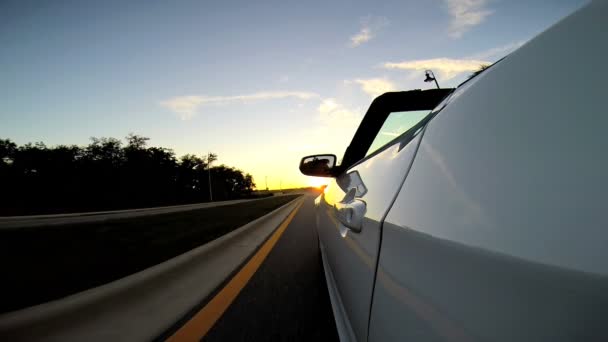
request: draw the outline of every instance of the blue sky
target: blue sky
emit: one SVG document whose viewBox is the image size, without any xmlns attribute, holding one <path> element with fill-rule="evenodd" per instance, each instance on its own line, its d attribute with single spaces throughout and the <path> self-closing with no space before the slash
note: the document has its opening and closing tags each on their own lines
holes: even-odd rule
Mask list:
<svg viewBox="0 0 608 342">
<path fill-rule="evenodd" d="M 455 86 L 482 62 L 493 62 L 584 4 L 583 0 L 542 0 L 520 1 L 495 0 L 363 1 L 21 1 L 0 2 L 0 138 L 9 138 L 20 144 L 41 140 L 48 144 L 87 144 L 90 137 L 123 137 L 131 132 L 149 137 L 152 145 L 172 148 L 178 156 L 188 153 L 204 154 L 211 150 L 219 155 L 219 161 L 252 173 L 260 188 L 264 187 L 264 177 L 268 176 L 269 187 L 304 185 L 308 180 L 296 170 L 300 157 L 306 154 L 321 153 L 342 154 L 372 98 L 384 91 L 431 87 L 423 81 L 423 69 L 432 68 L 442 86 Z"/>
</svg>

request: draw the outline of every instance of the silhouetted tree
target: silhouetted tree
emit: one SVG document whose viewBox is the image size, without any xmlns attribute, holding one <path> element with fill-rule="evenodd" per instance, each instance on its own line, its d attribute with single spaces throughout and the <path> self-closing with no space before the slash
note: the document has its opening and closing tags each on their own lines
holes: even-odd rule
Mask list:
<svg viewBox="0 0 608 342">
<path fill-rule="evenodd" d="M 250 194 L 254 186 L 251 175 L 245 174 L 240 170 L 223 165 L 215 167 L 211 168 L 212 176 L 212 183 L 214 195 L 219 199 L 229 199 L 241 197 Z"/>
<path fill-rule="evenodd" d="M 491 66 L 489 64 L 483 65 L 484 64 L 480 65 L 478 70 L 474 71 L 467 79 L 471 79 L 475 77 L 480 74 L 488 68 Z"/>
<path fill-rule="evenodd" d="M 112 138 L 91 138 L 91 143 L 84 147 L 63 145 L 48 147 L 42 142 L 20 146 L 8 139 L 0 139 L 0 186 L 3 191 L 0 197 L 0 214 L 18 214 L 126 208 L 205 201 L 209 199 L 208 178 L 208 161 L 218 160 L 216 154 L 200 156 L 189 154 L 177 159 L 172 150 L 160 147 L 148 147 L 148 138 L 129 133 L 124 146 L 120 140 Z M 224 165 L 211 168 L 214 195 L 214 199 L 231 199 L 250 195 L 255 186 L 251 175 Z"/>
<path fill-rule="evenodd" d="M 4 166 L 4 165 L 12 163 L 15 153 L 17 150 L 17 145 L 13 142 L 8 139 L 0 139 L 0 160 L 2 163 L 1 165 L 0 163 L 0 167 Z"/>
</svg>

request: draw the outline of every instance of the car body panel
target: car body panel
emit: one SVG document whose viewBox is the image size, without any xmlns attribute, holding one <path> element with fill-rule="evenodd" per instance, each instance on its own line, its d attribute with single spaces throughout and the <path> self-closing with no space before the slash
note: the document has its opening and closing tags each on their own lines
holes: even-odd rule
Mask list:
<svg viewBox="0 0 608 342">
<path fill-rule="evenodd" d="M 337 288 L 337 295 L 341 298 L 335 302 L 346 303 L 343 312 L 347 315 L 343 318 L 351 326 L 357 341 L 366 341 L 369 316 L 369 311 L 372 293 L 380 235 L 380 224 L 402 183 L 417 148 L 419 140 L 417 136 L 403 147 L 400 143 L 395 143 L 372 158 L 350 169 L 332 181 L 321 196 L 317 216 L 320 238 L 324 246 L 326 259 Z M 362 181 L 366 190 L 362 195 L 357 197 L 366 203 L 366 212 L 361 230 L 358 234 L 347 228 L 337 219 L 335 205 L 343 199 L 350 188 L 360 185 L 358 179 Z M 380 171 L 384 175 L 380 178 L 375 177 Z"/>
<path fill-rule="evenodd" d="M 385 223 L 383 227 L 383 240 L 375 289 L 370 328 L 369 341 L 605 341 L 608 334 L 606 319 L 608 315 L 608 283 L 605 277 L 527 261 L 501 254 L 441 239 L 401 226 Z"/>
<path fill-rule="evenodd" d="M 484 73 L 465 88 L 456 90 L 446 102 L 444 107 L 427 125 L 413 164 L 399 194 L 385 220 L 369 332 L 370 341 L 406 340 L 425 341 L 481 340 L 486 341 L 587 341 L 608 339 L 608 223 L 606 195 L 608 191 L 608 159 L 606 137 L 608 118 L 605 107 L 605 83 L 608 76 L 608 38 L 606 28 L 608 2 L 594 2 L 538 36 Z"/>
<path fill-rule="evenodd" d="M 345 311 L 345 307 L 337 290 L 337 286 L 330 267 L 327 260 L 326 248 L 320 238 L 319 240 L 319 246 L 325 277 L 327 283 L 328 291 L 336 325 L 336 328 L 340 341 L 356 341 L 356 339 L 352 327 L 347 319 L 347 315 Z"/>
</svg>

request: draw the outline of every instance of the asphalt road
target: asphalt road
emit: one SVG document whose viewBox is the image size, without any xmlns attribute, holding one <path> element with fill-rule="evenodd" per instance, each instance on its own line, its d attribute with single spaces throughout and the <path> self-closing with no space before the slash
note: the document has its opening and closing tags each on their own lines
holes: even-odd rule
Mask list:
<svg viewBox="0 0 608 342">
<path fill-rule="evenodd" d="M 318 249 L 317 233 L 314 227 L 313 196 L 307 195 L 304 203 L 266 259 L 227 310 L 202 340 L 207 341 L 338 341 L 337 333 Z"/>
</svg>

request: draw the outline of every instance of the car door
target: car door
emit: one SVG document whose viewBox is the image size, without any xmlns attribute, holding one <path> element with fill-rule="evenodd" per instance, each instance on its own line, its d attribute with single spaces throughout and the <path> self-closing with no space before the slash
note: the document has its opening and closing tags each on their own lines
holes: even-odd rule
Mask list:
<svg viewBox="0 0 608 342">
<path fill-rule="evenodd" d="M 418 147 L 420 131 L 431 109 L 451 91 L 440 91 L 386 93 L 373 102 L 343 159 L 342 170 L 331 182 L 317 201 L 317 223 L 321 245 L 328 273 L 335 289 L 334 305 L 342 306 L 338 309 L 344 326 L 339 328 L 342 339 L 365 341 L 367 337 L 370 304 L 374 283 L 376 263 L 381 235 L 381 224 L 403 181 Z"/>
</svg>

